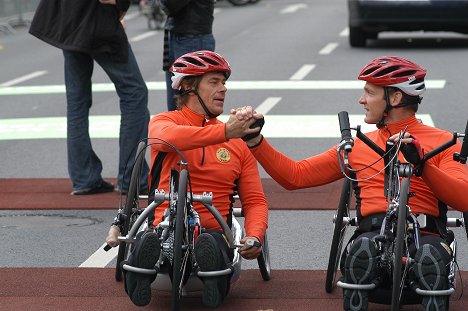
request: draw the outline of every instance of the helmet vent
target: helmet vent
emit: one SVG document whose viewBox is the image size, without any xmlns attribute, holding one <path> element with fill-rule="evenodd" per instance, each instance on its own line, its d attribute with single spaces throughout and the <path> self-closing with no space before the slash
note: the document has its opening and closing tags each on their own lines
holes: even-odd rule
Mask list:
<svg viewBox="0 0 468 311">
<path fill-rule="evenodd" d="M 416 84 L 420 84 L 421 82 L 424 87 L 424 80 L 423 78 L 419 78 L 417 79 L 416 79 L 410 82 L 409 84 L 411 85 Z"/>
<path fill-rule="evenodd" d="M 190 63 L 198 66 L 205 67 L 205 65 L 196 59 L 191 57 L 185 57 L 184 60 Z"/>
<path fill-rule="evenodd" d="M 199 57 L 201 58 L 208 63 L 215 66 L 219 65 L 219 63 L 209 58 L 203 57 Z"/>
<path fill-rule="evenodd" d="M 395 71 L 399 70 L 402 67 L 398 66 L 390 66 L 392 67 L 385 68 L 383 69 L 374 76 L 375 78 L 380 77 L 388 74 Z"/>
<path fill-rule="evenodd" d="M 406 71 L 405 71 L 395 74 L 394 77 L 403 77 L 412 76 L 416 74 L 418 72 L 415 70 L 408 70 Z"/>
</svg>

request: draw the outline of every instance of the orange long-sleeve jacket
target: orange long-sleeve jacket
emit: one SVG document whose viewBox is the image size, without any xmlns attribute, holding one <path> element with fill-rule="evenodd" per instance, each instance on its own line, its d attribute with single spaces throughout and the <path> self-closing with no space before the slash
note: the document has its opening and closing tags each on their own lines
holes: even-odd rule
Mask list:
<svg viewBox="0 0 468 311">
<path fill-rule="evenodd" d="M 415 194 L 409 198 L 409 205 L 414 213 L 423 213 L 437 217 L 439 213 L 438 200 L 459 211 L 468 211 L 468 170 L 467 166 L 453 160 L 453 154 L 461 150 L 461 144 L 458 140 L 456 144 L 427 161 L 423 170 L 422 177 L 412 177 L 409 191 Z M 340 171 L 336 146 L 321 154 L 299 161 L 292 160 L 272 147 L 265 139 L 258 147 L 250 149 L 269 175 L 285 188 L 290 190 L 323 185 L 344 178 Z M 358 170 L 376 162 L 373 166 L 358 172 L 355 179 L 359 180 L 355 189 L 357 205 L 362 216 L 385 212 L 387 207 L 386 197 L 384 195 L 384 175 L 382 171 L 384 166 L 383 161 L 377 161 L 380 157 L 362 141 L 356 138 L 353 149 L 349 156 L 349 163 L 354 170 Z M 388 138 L 404 129 L 412 135 L 418 138 L 423 149 L 427 152 L 432 150 L 451 139 L 452 133 L 422 124 L 414 116 L 405 120 L 388 125 L 384 128 L 367 133 L 366 136 L 384 150 Z"/>
<path fill-rule="evenodd" d="M 268 222 L 268 208 L 259 175 L 257 163 L 244 142 L 240 139 L 231 139 L 226 142 L 225 131 L 225 124 L 215 118 L 208 119 L 184 106 L 181 111 L 174 111 L 158 114 L 151 119 L 149 126 L 149 144 L 159 142 L 150 138 L 160 138 L 178 148 L 187 159 L 193 193 L 198 195 L 207 192 L 213 192 L 213 204 L 227 221 L 228 215 L 232 213 L 233 195 L 237 188 L 245 217 L 244 225 L 247 236 L 255 236 L 262 242 L 266 231 Z M 167 193 L 171 168 L 178 168 L 179 155 L 172 149 L 163 144 L 152 144 L 151 149 L 151 163 L 155 162 L 156 156 L 162 152 L 167 153 L 164 159 L 157 189 L 164 189 Z M 195 202 L 193 207 L 199 213 L 202 227 L 212 230 L 220 229 L 219 225 L 210 212 L 200 203 Z M 161 221 L 164 210 L 168 204 L 163 204 L 155 210 L 155 225 Z M 156 166 L 152 165 L 149 184 Z"/>
</svg>

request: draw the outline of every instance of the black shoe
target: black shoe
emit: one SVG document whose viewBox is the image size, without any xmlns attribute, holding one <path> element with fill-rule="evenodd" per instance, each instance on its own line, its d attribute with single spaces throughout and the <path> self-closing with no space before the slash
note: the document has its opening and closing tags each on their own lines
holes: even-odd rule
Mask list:
<svg viewBox="0 0 468 311">
<path fill-rule="evenodd" d="M 375 242 L 366 237 L 364 237 L 354 242 L 346 259 L 345 265 L 344 282 L 352 284 L 369 284 L 373 281 L 377 260 L 377 249 Z M 354 290 L 344 289 L 344 310 L 368 310 L 368 290 Z"/>
<path fill-rule="evenodd" d="M 413 271 L 415 278 L 419 285 L 420 289 L 425 290 L 443 290 L 448 289 L 448 279 L 445 265 L 439 252 L 433 245 L 425 244 L 417 250 L 415 257 L 415 263 L 413 267 Z M 443 311 L 448 309 L 447 304 L 448 296 L 423 296 L 422 305 L 424 310 L 428 311 L 431 310 L 438 310 Z"/>
<path fill-rule="evenodd" d="M 148 232 L 143 234 L 137 245 L 129 258 L 129 265 L 131 266 L 148 269 L 153 269 L 159 258 L 160 252 L 160 243 L 158 235 L 153 232 Z M 144 306 L 149 304 L 151 300 L 151 284 L 155 277 L 154 275 L 142 274 L 123 270 L 125 271 L 125 290 L 134 304 L 138 306 Z"/>
<path fill-rule="evenodd" d="M 211 235 L 207 233 L 202 233 L 198 238 L 195 245 L 195 255 L 196 261 L 201 271 L 215 271 L 223 269 L 225 266 L 224 260 L 215 238 Z M 203 292 L 202 301 L 205 306 L 212 307 L 217 307 L 221 305 L 226 294 L 228 280 L 226 276 L 221 276 L 217 277 L 204 277 L 202 280 L 204 285 L 203 288 Z"/>
<path fill-rule="evenodd" d="M 104 180 L 102 180 L 102 182 L 93 188 L 81 190 L 73 190 L 71 194 L 74 195 L 89 195 L 93 194 L 102 193 L 113 192 L 114 190 L 114 185 L 111 183 Z"/>
</svg>

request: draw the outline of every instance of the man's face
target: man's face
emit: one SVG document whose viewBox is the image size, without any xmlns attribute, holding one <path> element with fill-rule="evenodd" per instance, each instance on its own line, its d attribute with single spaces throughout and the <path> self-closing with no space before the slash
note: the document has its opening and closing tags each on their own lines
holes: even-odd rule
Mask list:
<svg viewBox="0 0 468 311">
<path fill-rule="evenodd" d="M 385 110 L 386 106 L 384 95 L 384 88 L 373 84 L 368 82 L 366 82 L 363 93 L 358 102 L 363 105 L 365 110 L 365 117 L 364 121 L 369 124 L 377 124 L 381 119 Z"/>
<path fill-rule="evenodd" d="M 210 72 L 205 74 L 204 74 L 198 86 L 198 92 L 200 96 L 203 100 L 208 110 L 212 113 L 216 115 L 222 114 L 224 109 L 224 101 L 227 90 L 225 86 L 226 79 L 223 73 L 215 72 Z"/>
</svg>

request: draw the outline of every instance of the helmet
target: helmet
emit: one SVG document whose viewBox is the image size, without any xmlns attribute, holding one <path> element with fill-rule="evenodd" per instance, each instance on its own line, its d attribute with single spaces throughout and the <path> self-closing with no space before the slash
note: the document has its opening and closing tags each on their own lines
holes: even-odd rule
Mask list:
<svg viewBox="0 0 468 311">
<path fill-rule="evenodd" d="M 426 69 L 404 58 L 395 56 L 383 56 L 373 60 L 363 68 L 357 79 L 363 80 L 378 86 L 387 86 L 396 87 L 405 93 L 412 96 L 420 96 L 425 90 L 424 78 L 426 74 Z"/>
<path fill-rule="evenodd" d="M 231 73 L 231 69 L 229 63 L 219 54 L 211 51 L 203 50 L 201 51 L 191 52 L 183 55 L 174 62 L 169 70 L 173 73 L 172 82 L 172 88 L 176 90 L 180 88 L 180 85 L 183 78 L 189 76 L 199 76 L 209 72 L 217 71 L 222 72 L 225 74 L 226 79 L 228 79 Z"/>
</svg>

